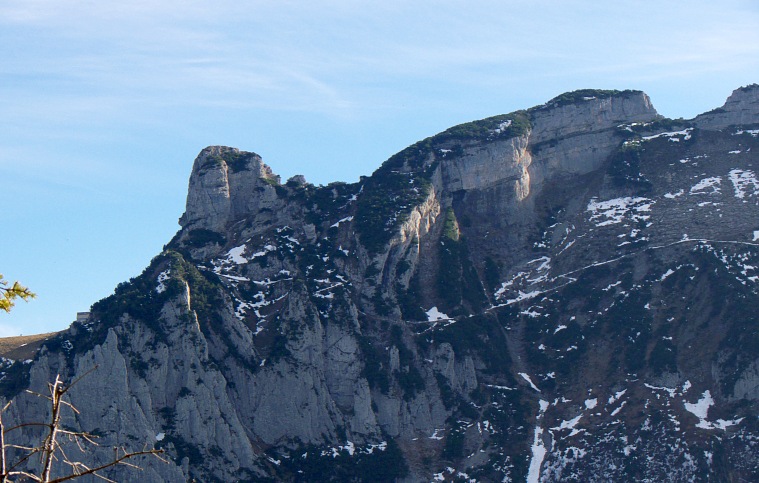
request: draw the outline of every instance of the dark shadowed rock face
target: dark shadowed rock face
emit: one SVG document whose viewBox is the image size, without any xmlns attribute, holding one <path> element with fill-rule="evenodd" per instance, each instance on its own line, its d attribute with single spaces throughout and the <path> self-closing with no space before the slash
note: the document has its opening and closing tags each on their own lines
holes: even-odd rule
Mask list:
<svg viewBox="0 0 759 483">
<path fill-rule="evenodd" d="M 586 90 L 565 94 L 539 107 L 457 126 L 401 151 L 360 183 L 313 187 L 300 177 L 282 184 L 257 155 L 223 147 L 204 148 L 193 165 L 182 229 L 139 277 L 118 286 L 114 295 L 95 304 L 87 324 L 76 324 L 40 351 L 32 364 L 7 364 L 4 393 L 12 397 L 26 385 L 38 390 L 58 372 L 70 378 L 98 366 L 70 395 L 82 413 L 65 424 L 99 432 L 105 443 L 163 446 L 172 464 L 145 461 L 146 473 L 116 473 L 119 481 L 276 481 L 454 481 L 734 481 L 758 479 L 759 307 L 759 111 L 756 86 L 736 90 L 723 108 L 689 121 L 662 119 L 642 92 Z M 44 406 L 20 393 L 7 415 L 7 420 L 45 419 Z"/>
</svg>

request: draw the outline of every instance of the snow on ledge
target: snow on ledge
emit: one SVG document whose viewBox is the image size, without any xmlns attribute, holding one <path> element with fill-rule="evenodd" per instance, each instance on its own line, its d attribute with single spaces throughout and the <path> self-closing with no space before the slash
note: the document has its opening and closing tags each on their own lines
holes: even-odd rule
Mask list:
<svg viewBox="0 0 759 483">
<path fill-rule="evenodd" d="M 529 383 L 529 384 L 535 391 L 540 393 L 541 392 L 533 382 L 528 374 L 524 373 L 518 373 L 525 381 Z"/>
<path fill-rule="evenodd" d="M 745 418 L 741 418 L 734 420 L 727 420 L 719 419 L 714 422 L 707 421 L 707 417 L 709 408 L 714 405 L 714 401 L 711 396 L 710 391 L 706 390 L 702 395 L 702 397 L 695 403 L 690 403 L 684 402 L 684 406 L 687 411 L 699 418 L 699 422 L 696 427 L 704 429 L 720 429 L 725 430 L 726 428 L 740 423 Z"/>
<path fill-rule="evenodd" d="M 679 136 L 683 136 L 684 141 L 691 139 L 691 133 L 693 130 L 693 128 L 688 128 L 680 131 L 668 132 L 661 133 L 654 135 L 641 137 L 645 141 L 647 141 L 661 137 L 666 137 L 669 141 L 674 142 L 680 142 Z"/>
<path fill-rule="evenodd" d="M 164 282 L 168 281 L 170 277 L 170 268 L 162 272 L 158 275 L 157 280 L 158 285 L 156 286 L 155 291 L 160 294 L 166 291 L 167 288 Z"/>
<path fill-rule="evenodd" d="M 651 206 L 656 203 L 654 200 L 642 197 L 623 197 L 619 198 L 601 201 L 596 198 L 591 199 L 585 210 L 591 212 L 590 221 L 594 222 L 597 227 L 601 227 L 621 223 L 626 219 L 634 221 L 646 221 L 651 217 L 643 213 L 651 212 Z"/>
<path fill-rule="evenodd" d="M 451 318 L 448 315 L 443 313 L 438 310 L 436 306 L 434 306 L 426 312 L 427 317 L 429 322 L 441 320 L 447 320 Z"/>
<path fill-rule="evenodd" d="M 227 259 L 234 263 L 239 265 L 248 263 L 248 260 L 242 256 L 246 249 L 245 245 L 240 245 L 242 246 L 235 247 L 229 250 L 227 254 Z"/>
<path fill-rule="evenodd" d="M 750 196 L 756 196 L 759 192 L 759 181 L 753 171 L 738 169 L 734 169 L 730 171 L 728 176 L 733 185 L 735 197 L 741 199 L 745 199 L 747 195 Z"/>
</svg>

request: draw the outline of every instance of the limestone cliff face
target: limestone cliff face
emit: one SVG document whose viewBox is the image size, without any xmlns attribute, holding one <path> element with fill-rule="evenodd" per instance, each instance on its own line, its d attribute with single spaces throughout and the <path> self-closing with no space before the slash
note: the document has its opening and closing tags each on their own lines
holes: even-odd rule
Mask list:
<svg viewBox="0 0 759 483">
<path fill-rule="evenodd" d="M 612 129 L 622 123 L 639 122 L 647 122 L 657 117 L 657 113 L 648 96 L 640 91 L 627 91 L 615 93 L 606 93 L 602 90 L 600 94 L 589 93 L 583 96 L 582 91 L 577 91 L 580 93 L 566 101 L 561 96 L 534 110 L 532 136 L 535 143 L 556 139 L 557 140 L 575 135 L 585 135 L 591 132 Z"/>
<path fill-rule="evenodd" d="M 707 113 L 701 114 L 694 119 L 694 124 L 703 129 L 722 129 L 731 126 L 754 124 L 759 122 L 759 85 L 753 84 L 748 86 L 739 88 L 734 91 L 723 106 Z"/>
<path fill-rule="evenodd" d="M 447 193 L 462 193 L 472 191 L 492 193 L 486 203 L 495 210 L 501 209 L 508 205 L 515 205 L 527 197 L 534 185 L 529 172 L 533 159 L 528 147 L 528 135 L 523 135 L 486 145 L 476 144 L 465 147 L 462 156 L 451 159 L 445 159 L 440 163 L 444 187 Z"/>
<path fill-rule="evenodd" d="M 271 169 L 263 163 L 259 155 L 239 151 L 238 149 L 220 146 L 211 146 L 202 150 L 194 162 L 190 178 L 186 210 L 179 223 L 182 227 L 188 229 L 198 228 L 224 232 L 227 223 L 258 212 L 263 209 L 273 210 L 277 205 L 277 199 L 272 182 L 277 185 L 279 181 L 272 173 Z"/>
<path fill-rule="evenodd" d="M 5 425 L 47 418 L 44 400 L 8 390 L 26 385 L 40 393 L 57 373 L 70 380 L 94 368 L 70 393 L 81 414 L 68 414 L 64 425 L 96 432 L 104 445 L 164 447 L 170 463 L 145 460 L 143 474 L 123 468 L 109 476 L 119 481 L 429 481 L 433 480 L 522 481 L 688 479 L 704 477 L 717 480 L 757 479 L 757 334 L 759 199 L 754 88 L 731 95 L 723 113 L 704 114 L 688 124 L 659 117 L 645 94 L 633 91 L 579 91 L 562 95 L 542 106 L 458 126 L 407 148 L 359 183 L 315 187 L 298 178 L 282 184 L 257 155 L 221 146 L 205 148 L 194 161 L 181 231 L 141 274 L 92 307 L 90 321 L 76 324 L 43 348 L 31 364 L 5 362 L 1 387 L 16 400 L 4 417 Z M 104 448 L 80 456 L 91 463 L 107 459 L 111 451 Z M 33 442 L 38 435 L 31 429 L 18 435 L 19 443 Z"/>
<path fill-rule="evenodd" d="M 618 125 L 626 123 L 644 123 L 653 121 L 659 117 L 648 96 L 641 91 L 630 91 L 607 97 L 583 96 L 579 101 L 562 105 L 550 102 L 534 112 L 529 142 L 533 156 L 530 172 L 533 184 L 539 184 L 549 178 L 558 178 L 570 175 L 582 175 L 598 169 L 619 146 Z"/>
<path fill-rule="evenodd" d="M 563 177 L 581 175 L 597 170 L 620 145 L 619 126 L 624 123 L 643 123 L 653 121 L 659 117 L 646 94 L 637 90 L 609 95 L 577 95 L 569 102 L 559 98 L 529 111 L 530 127 L 525 134 L 489 143 L 473 142 L 465 146 L 461 156 L 444 156 L 441 163 L 445 189 L 449 192 L 476 192 L 487 208 L 483 207 L 483 213 L 506 210 L 524 200 L 545 182 Z"/>
</svg>

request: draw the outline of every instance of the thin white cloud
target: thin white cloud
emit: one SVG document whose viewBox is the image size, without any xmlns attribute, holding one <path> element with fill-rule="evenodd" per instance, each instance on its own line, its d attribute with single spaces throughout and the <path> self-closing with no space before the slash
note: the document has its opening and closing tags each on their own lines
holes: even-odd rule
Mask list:
<svg viewBox="0 0 759 483">
<path fill-rule="evenodd" d="M 646 2 L 633 2 L 623 18 L 616 6 L 600 6 L 595 2 L 486 2 L 471 4 L 453 1 L 426 3 L 383 2 L 377 5 L 361 2 L 315 2 L 310 4 L 255 2 L 246 7 L 224 1 L 210 7 L 202 1 L 134 2 L 114 4 L 91 1 L 76 3 L 38 0 L 1 7 L 0 14 L 6 24 L 20 23 L 47 31 L 47 36 L 82 45 L 76 51 L 14 57 L 2 70 L 7 73 L 33 72 L 139 100 L 155 103 L 316 111 L 340 115 L 392 99 L 395 90 L 420 89 L 425 82 L 489 88 L 511 77 L 570 75 L 605 75 L 668 78 L 683 72 L 701 72 L 735 68 L 737 57 L 757 58 L 756 11 L 736 18 L 730 5 L 709 8 L 717 20 L 731 18 L 729 27 L 716 22 L 704 32 L 700 22 L 684 28 L 689 20 L 704 18 L 697 8 L 683 9 Z M 384 79 L 383 96 L 377 97 L 376 79 Z M 80 53 L 95 41 L 99 45 L 88 56 Z M 672 22 L 674 33 L 663 27 Z"/>
</svg>

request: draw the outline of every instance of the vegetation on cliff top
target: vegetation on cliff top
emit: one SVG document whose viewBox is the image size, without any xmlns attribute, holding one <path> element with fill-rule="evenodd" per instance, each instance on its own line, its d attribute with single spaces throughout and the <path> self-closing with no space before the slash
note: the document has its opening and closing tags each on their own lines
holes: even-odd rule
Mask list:
<svg viewBox="0 0 759 483">
<path fill-rule="evenodd" d="M 379 173 L 367 180 L 363 187 L 363 194 L 359 197 L 355 220 L 355 224 L 362 244 L 371 252 L 379 252 L 389 241 L 396 232 L 399 226 L 406 221 L 414 207 L 422 203 L 428 197 L 431 184 L 426 177 L 408 173 L 391 171 L 386 173 Z"/>
<path fill-rule="evenodd" d="M 458 125 L 418 142 L 392 156 L 363 183 L 362 192 L 359 197 L 355 223 L 362 244 L 371 252 L 379 252 L 389 241 L 402 223 L 406 221 L 411 210 L 427 198 L 431 185 L 430 181 L 440 159 L 450 154 L 459 155 L 463 153 L 463 144 L 472 142 L 487 143 L 522 135 L 528 132 L 531 127 L 528 111 L 518 111 Z"/>
<path fill-rule="evenodd" d="M 362 187 L 363 191 L 359 198 L 356 225 L 361 241 L 370 252 L 378 252 L 388 243 L 399 226 L 406 220 L 411 209 L 425 199 L 428 193 L 429 181 L 438 161 L 449 155 L 462 155 L 465 143 L 489 143 L 526 134 L 532 128 L 531 117 L 533 110 L 552 108 L 599 98 L 603 99 L 615 96 L 628 96 L 641 93 L 633 90 L 613 90 L 583 89 L 559 95 L 544 105 L 528 110 L 522 110 L 456 125 L 438 134 L 418 142 L 392 156 L 366 180 Z"/>
<path fill-rule="evenodd" d="M 641 91 L 633 90 L 626 90 L 622 91 L 616 90 L 588 89 L 581 89 L 561 94 L 549 101 L 543 106 L 548 108 L 559 107 L 594 99 L 605 99 L 616 96 L 628 96 L 641 93 Z"/>
</svg>

